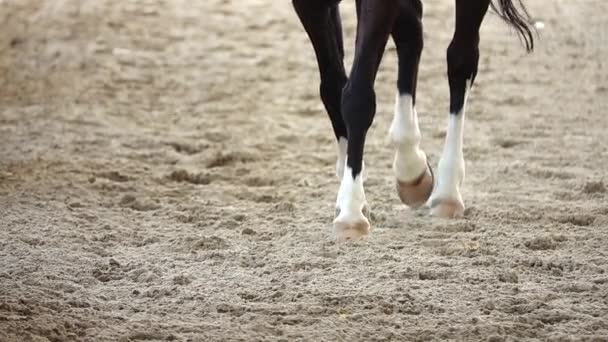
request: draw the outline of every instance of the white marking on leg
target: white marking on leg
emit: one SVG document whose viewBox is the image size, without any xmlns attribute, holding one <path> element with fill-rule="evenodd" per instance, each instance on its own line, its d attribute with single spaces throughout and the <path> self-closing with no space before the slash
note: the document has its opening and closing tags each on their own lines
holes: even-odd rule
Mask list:
<svg viewBox="0 0 608 342">
<path fill-rule="evenodd" d="M 341 182 L 337 198 L 336 207 L 339 212 L 338 216 L 336 217 L 336 221 L 341 221 L 350 222 L 365 219 L 363 212 L 365 206 L 367 205 L 364 191 L 362 174 L 357 175 L 353 180 L 352 170 L 350 167 L 346 166 L 344 175 Z"/>
<path fill-rule="evenodd" d="M 468 92 L 470 88 L 471 82 L 467 81 L 463 106 L 458 113 L 451 113 L 449 116 L 444 148 L 438 165 L 437 178 L 437 183 L 434 191 L 429 200 L 432 205 L 437 201 L 455 201 L 461 204 L 463 203 L 460 189 L 465 177 L 465 162 L 463 152 L 463 142 L 465 115 L 465 110 Z"/>
<path fill-rule="evenodd" d="M 339 180 L 343 178 L 346 160 L 347 152 L 347 145 L 348 143 L 346 138 L 341 136 L 338 140 L 337 145 L 337 153 L 336 170 L 336 174 Z"/>
<path fill-rule="evenodd" d="M 389 137 L 396 150 L 393 168 L 396 178 L 402 182 L 408 182 L 417 179 L 427 168 L 425 153 L 419 147 L 421 137 L 416 110 L 413 105 L 413 97 L 409 94 L 405 94 L 401 95 L 397 94 L 394 117 L 389 132 Z"/>
<path fill-rule="evenodd" d="M 456 200 L 462 203 L 462 200 L 459 189 L 464 180 L 465 172 L 465 163 L 462 150 L 463 139 L 464 111 L 457 114 L 450 114 L 444 149 L 438 165 L 436 190 L 431 197 L 431 202 L 435 199 L 450 200 Z"/>
<path fill-rule="evenodd" d="M 362 174 L 358 174 L 353 178 L 352 169 L 346 165 L 344 176 L 341 182 L 336 205 L 338 214 L 334 221 L 334 236 L 338 242 L 350 240 L 358 240 L 367 237 L 370 232 L 370 226 L 368 218 L 366 217 L 367 211 L 367 205 L 364 192 Z"/>
</svg>

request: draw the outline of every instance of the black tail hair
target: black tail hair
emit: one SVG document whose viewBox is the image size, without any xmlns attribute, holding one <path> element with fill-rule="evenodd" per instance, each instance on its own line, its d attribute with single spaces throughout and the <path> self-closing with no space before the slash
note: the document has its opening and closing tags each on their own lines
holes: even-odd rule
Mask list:
<svg viewBox="0 0 608 342">
<path fill-rule="evenodd" d="M 531 52 L 534 48 L 534 44 L 533 29 L 531 25 L 531 19 L 527 10 L 521 0 L 495 0 L 491 2 L 491 9 L 498 14 L 497 15 L 515 29 L 525 45 L 526 51 Z M 520 9 L 515 5 L 519 5 Z"/>
</svg>

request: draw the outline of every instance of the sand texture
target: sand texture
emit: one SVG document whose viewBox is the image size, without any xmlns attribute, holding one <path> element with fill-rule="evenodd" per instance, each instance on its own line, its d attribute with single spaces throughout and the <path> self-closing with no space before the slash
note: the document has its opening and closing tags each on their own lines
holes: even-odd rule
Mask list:
<svg viewBox="0 0 608 342">
<path fill-rule="evenodd" d="M 164 0 L 8 0 L 0 1 L 0 330 L 0 341 L 477 341 L 608 341 L 608 1 L 599 0 L 527 0 L 530 12 L 545 24 L 535 53 L 527 55 L 515 35 L 493 14 L 483 24 L 479 76 L 469 99 L 465 139 L 467 174 L 463 192 L 467 208 L 464 219 L 442 220 L 405 207 L 398 201 L 391 169 L 393 153 L 386 139 L 395 99 L 396 55 L 391 42 L 376 81 L 378 112 L 366 144 L 367 197 L 371 207 L 372 236 L 365 242 L 337 244 L 330 239 L 338 182 L 334 172 L 336 151 L 331 127 L 318 96 L 318 75 L 313 50 L 288 1 Z M 434 0 L 425 2 L 425 47 L 421 65 L 417 106 L 423 138 L 422 146 L 436 168 L 447 124 L 448 96 L 445 55 L 453 27 L 453 0 Z M 355 24 L 352 0 L 342 3 L 349 65 L 352 58 Z"/>
</svg>

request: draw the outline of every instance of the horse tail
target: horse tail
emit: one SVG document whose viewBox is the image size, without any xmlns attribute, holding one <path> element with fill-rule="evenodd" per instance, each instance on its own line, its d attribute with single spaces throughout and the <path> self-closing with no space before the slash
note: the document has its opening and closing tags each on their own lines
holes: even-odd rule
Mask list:
<svg viewBox="0 0 608 342">
<path fill-rule="evenodd" d="M 530 15 L 521 0 L 493 0 L 491 3 L 491 7 L 494 12 L 510 26 L 514 28 L 522 40 L 526 48 L 526 51 L 531 52 L 534 48 L 533 27 L 530 25 L 531 21 Z M 520 9 L 516 8 L 520 6 Z"/>
</svg>

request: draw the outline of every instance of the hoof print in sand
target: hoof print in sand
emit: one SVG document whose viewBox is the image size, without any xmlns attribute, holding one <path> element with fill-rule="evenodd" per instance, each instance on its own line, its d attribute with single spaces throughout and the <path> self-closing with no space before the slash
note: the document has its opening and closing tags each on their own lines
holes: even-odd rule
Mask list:
<svg viewBox="0 0 608 342">
<path fill-rule="evenodd" d="M 539 236 L 525 242 L 524 244 L 528 249 L 538 251 L 549 250 L 555 250 L 558 244 L 551 236 Z"/>
<path fill-rule="evenodd" d="M 530 169 L 525 171 L 531 176 L 542 179 L 558 179 L 563 180 L 572 179 L 576 176 L 567 172 L 548 169 Z"/>
<path fill-rule="evenodd" d="M 256 235 L 257 233 L 256 231 L 250 228 L 246 228 L 241 231 L 242 236 L 243 235 Z"/>
<path fill-rule="evenodd" d="M 160 204 L 147 200 L 140 199 L 132 195 L 126 195 L 121 198 L 119 204 L 120 206 L 131 209 L 137 211 L 152 211 L 161 208 Z"/>
<path fill-rule="evenodd" d="M 224 239 L 216 236 L 211 236 L 207 237 L 203 237 L 194 241 L 190 245 L 190 251 L 207 250 L 218 250 L 227 249 L 229 246 L 228 242 Z"/>
<path fill-rule="evenodd" d="M 198 173 L 197 174 L 191 173 L 185 170 L 181 169 L 182 170 L 176 170 L 170 173 L 167 177 L 169 180 L 177 182 L 186 182 L 191 184 L 200 185 L 207 185 L 211 183 L 211 176 L 206 174 Z"/>
<path fill-rule="evenodd" d="M 497 277 L 500 282 L 507 283 L 518 283 L 519 281 L 519 277 L 517 273 L 513 271 L 503 271 L 499 273 Z"/>
<path fill-rule="evenodd" d="M 250 187 L 261 187 L 272 186 L 276 183 L 275 179 L 274 179 L 267 177 L 252 177 L 245 179 L 244 184 Z"/>
<path fill-rule="evenodd" d="M 242 200 L 258 203 L 265 203 L 263 204 L 275 203 L 281 200 L 277 195 L 272 193 L 266 194 L 261 194 L 257 192 L 247 191 L 249 190 L 244 190 L 234 195 L 237 199 Z"/>
<path fill-rule="evenodd" d="M 567 224 L 571 224 L 577 226 L 588 226 L 592 225 L 595 221 L 596 217 L 592 215 L 580 214 L 574 214 L 572 215 L 568 215 L 558 216 L 554 218 L 554 221 L 561 223 Z"/>
<path fill-rule="evenodd" d="M 181 275 L 175 276 L 173 279 L 173 283 L 176 285 L 185 286 L 183 285 L 188 285 L 193 282 L 193 277 L 189 275 L 183 274 Z"/>
<path fill-rule="evenodd" d="M 451 233 L 465 233 L 472 232 L 478 229 L 477 225 L 474 222 L 462 220 L 463 221 L 457 221 L 449 222 L 442 226 L 438 227 L 438 231 L 446 232 Z"/>
<path fill-rule="evenodd" d="M 418 278 L 421 280 L 431 280 L 444 279 L 448 279 L 450 275 L 446 272 L 448 271 L 440 270 L 432 270 L 428 269 L 430 270 L 420 270 L 418 274 Z"/>
<path fill-rule="evenodd" d="M 145 283 L 143 284 L 153 283 L 159 280 L 160 279 L 160 275 L 155 272 L 142 268 L 140 268 L 130 272 L 129 277 L 133 282 L 138 283 Z"/>
<path fill-rule="evenodd" d="M 278 203 L 277 203 L 273 206 L 273 210 L 275 210 L 279 212 L 287 213 L 291 213 L 295 211 L 296 207 L 294 203 L 286 201 L 282 201 Z"/>
<path fill-rule="evenodd" d="M 560 292 L 573 293 L 580 293 L 597 291 L 599 288 L 597 284 L 579 281 L 572 282 L 568 282 L 567 284 L 562 284 L 555 289 Z"/>
<path fill-rule="evenodd" d="M 584 184 L 582 191 L 585 194 L 604 194 L 608 192 L 608 190 L 605 184 L 601 181 L 596 182 L 592 181 L 591 181 Z"/>
<path fill-rule="evenodd" d="M 493 141 L 498 146 L 505 149 L 511 148 L 525 143 L 524 141 L 520 141 L 511 139 L 497 139 Z"/>
<path fill-rule="evenodd" d="M 234 165 L 238 163 L 246 163 L 255 161 L 259 158 L 255 154 L 246 152 L 218 152 L 211 158 L 205 164 L 207 168 L 213 168 L 229 166 Z"/>
<path fill-rule="evenodd" d="M 199 153 L 208 147 L 208 145 L 197 145 L 181 142 L 171 142 L 166 145 L 172 146 L 171 147 L 178 153 L 189 155 L 193 155 Z"/>
<path fill-rule="evenodd" d="M 119 339 L 119 342 L 143 341 L 153 341 L 151 340 L 160 341 L 174 341 L 178 340 L 177 336 L 172 334 L 168 334 L 163 332 L 149 331 L 140 331 L 138 332 L 133 332 L 128 335 L 123 337 Z"/>
<path fill-rule="evenodd" d="M 129 176 L 119 173 L 121 172 L 115 171 L 110 171 L 106 172 L 103 172 L 96 175 L 97 177 L 107 179 L 114 182 L 126 182 L 132 180 L 133 180 L 133 178 Z"/>
<path fill-rule="evenodd" d="M 454 256 L 473 257 L 477 256 L 481 254 L 491 254 L 488 250 L 482 249 L 478 241 L 468 240 L 460 240 L 458 241 L 452 241 L 440 247 L 437 251 L 438 255 L 443 256 Z"/>
<path fill-rule="evenodd" d="M 104 265 L 96 268 L 92 271 L 93 277 L 102 282 L 107 282 L 115 280 L 119 280 L 124 278 L 124 275 L 119 267 L 114 266 L 110 265 Z"/>
</svg>

